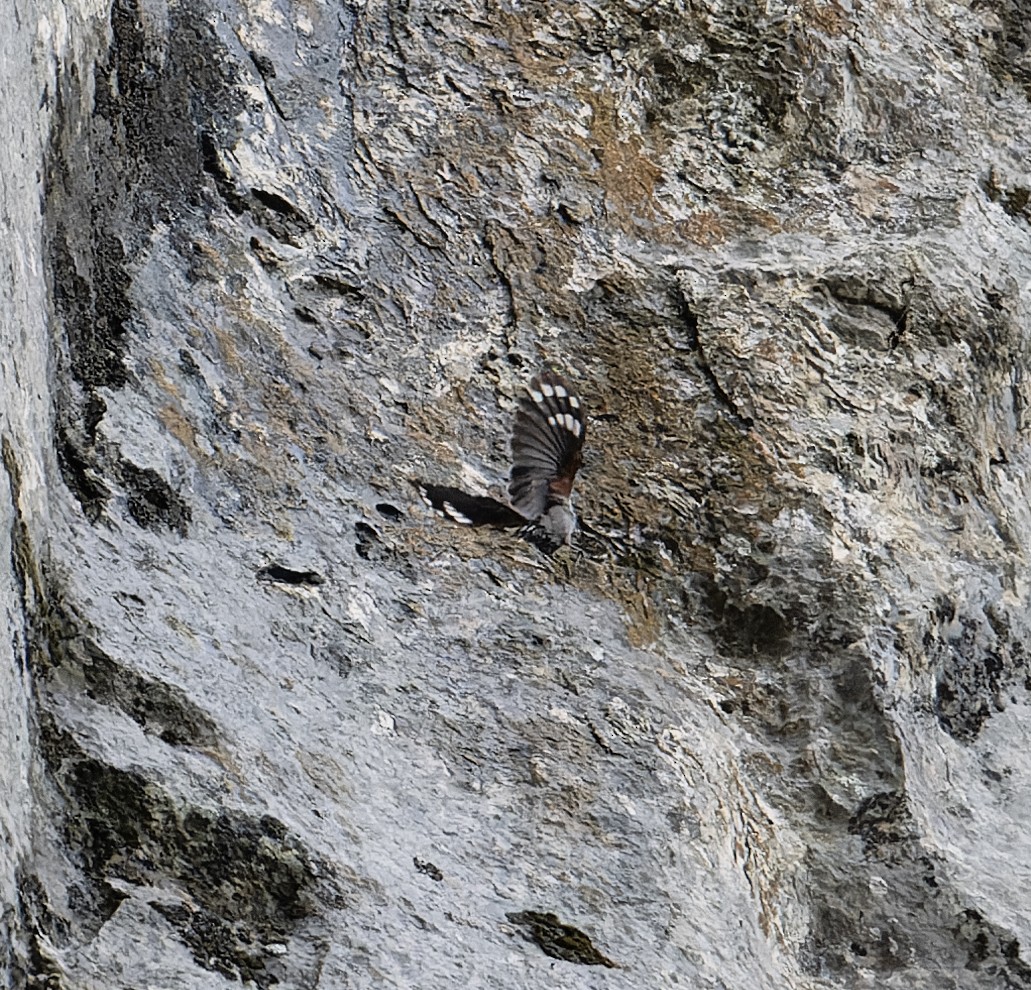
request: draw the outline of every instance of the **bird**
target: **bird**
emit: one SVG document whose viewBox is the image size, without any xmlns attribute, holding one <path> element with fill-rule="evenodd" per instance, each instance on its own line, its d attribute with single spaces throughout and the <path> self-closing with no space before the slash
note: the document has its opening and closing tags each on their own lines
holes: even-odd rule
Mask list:
<svg viewBox="0 0 1031 990">
<path fill-rule="evenodd" d="M 487 496 L 473 496 L 453 487 L 412 481 L 423 499 L 434 510 L 458 524 L 542 533 L 551 544 L 570 545 L 578 523 L 571 499 L 575 476 L 581 466 L 586 427 L 584 404 L 565 378 L 550 368 L 544 368 L 532 378 L 519 400 L 514 419 L 511 440 L 512 463 L 508 488 L 511 505 Z"/>
</svg>

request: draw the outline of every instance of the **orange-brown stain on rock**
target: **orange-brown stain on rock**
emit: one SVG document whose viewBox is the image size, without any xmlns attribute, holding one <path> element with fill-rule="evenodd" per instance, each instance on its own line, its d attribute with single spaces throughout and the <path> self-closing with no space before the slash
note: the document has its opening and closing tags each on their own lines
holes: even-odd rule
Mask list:
<svg viewBox="0 0 1031 990">
<path fill-rule="evenodd" d="M 599 163 L 599 181 L 605 191 L 608 220 L 616 223 L 627 232 L 632 231 L 641 221 L 656 222 L 660 217 L 655 198 L 656 183 L 662 178 L 663 170 L 646 154 L 647 146 L 640 134 L 628 133 L 620 126 L 616 110 L 615 98 L 612 94 L 590 93 L 584 96 L 592 107 L 593 115 L 591 126 L 592 145 L 590 150 Z"/>
</svg>

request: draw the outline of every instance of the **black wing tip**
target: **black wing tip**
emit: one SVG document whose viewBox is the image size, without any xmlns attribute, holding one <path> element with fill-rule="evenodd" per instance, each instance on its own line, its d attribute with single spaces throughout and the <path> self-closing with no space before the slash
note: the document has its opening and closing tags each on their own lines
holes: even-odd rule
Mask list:
<svg viewBox="0 0 1031 990">
<path fill-rule="evenodd" d="M 472 526 L 491 526 L 499 528 L 513 528 L 525 525 L 528 519 L 511 507 L 489 496 L 474 496 L 451 486 L 432 485 L 412 478 L 412 483 L 427 506 L 441 516 L 461 525 Z"/>
<path fill-rule="evenodd" d="M 430 508 L 436 508 L 434 497 L 434 493 L 442 490 L 442 486 L 429 484 L 419 479 L 409 479 L 411 484 L 416 490 L 421 500 Z"/>
</svg>

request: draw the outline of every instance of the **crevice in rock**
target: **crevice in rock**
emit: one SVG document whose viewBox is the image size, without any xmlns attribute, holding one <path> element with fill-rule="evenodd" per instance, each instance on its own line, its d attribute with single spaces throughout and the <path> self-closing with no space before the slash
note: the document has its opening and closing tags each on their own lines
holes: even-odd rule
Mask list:
<svg viewBox="0 0 1031 990">
<path fill-rule="evenodd" d="M 182 497 L 153 469 L 139 467 L 120 457 L 116 467 L 118 478 L 127 491 L 127 508 L 134 521 L 142 528 L 158 531 L 164 528 L 185 537 L 192 517 L 191 509 Z"/>
<path fill-rule="evenodd" d="M 302 238 L 313 230 L 316 224 L 281 194 L 253 187 L 250 191 L 249 206 L 254 220 L 280 242 L 296 247 L 300 247 Z"/>
<path fill-rule="evenodd" d="M 389 553 L 383 544 L 380 535 L 373 526 L 358 520 L 354 527 L 356 539 L 355 550 L 363 560 L 381 559 Z"/>
<path fill-rule="evenodd" d="M 899 293 L 887 286 L 875 284 L 857 276 L 837 276 L 826 279 L 825 285 L 832 298 L 847 305 L 867 307 L 885 315 L 891 322 L 893 328 L 888 336 L 887 345 L 889 350 L 893 350 L 899 346 L 908 329 L 910 306 L 905 294 L 905 285 L 901 285 Z"/>
<path fill-rule="evenodd" d="M 5 972 L 15 977 L 14 987 L 62 988 L 62 968 L 48 950 L 47 942 L 61 944 L 67 939 L 71 929 L 66 919 L 53 909 L 45 887 L 38 875 L 19 868 L 16 873 L 17 911 L 21 930 L 28 936 L 25 941 L 26 957 L 18 961 L 13 960 Z M 107 917 L 111 915 L 121 898 L 116 898 L 109 906 Z M 12 943 L 6 947 L 13 950 Z"/>
<path fill-rule="evenodd" d="M 698 368 L 713 395 L 717 401 L 739 426 L 749 430 L 754 424 L 753 418 L 743 415 L 735 402 L 722 387 L 716 374 L 706 356 L 699 329 L 699 321 L 686 296 L 680 296 L 681 319 L 689 349 L 694 352 Z"/>
<path fill-rule="evenodd" d="M 382 502 L 376 504 L 375 508 L 378 513 L 393 522 L 397 522 L 401 520 L 404 515 L 403 511 L 391 503 Z"/>
<path fill-rule="evenodd" d="M 274 563 L 260 568 L 257 572 L 258 581 L 296 585 L 318 586 L 324 583 L 325 578 L 315 570 L 298 570 Z"/>
<path fill-rule="evenodd" d="M 0 441 L 3 465 L 7 476 L 13 512 L 10 527 L 12 573 L 17 583 L 24 627 L 30 630 L 38 606 L 48 600 L 44 594 L 42 570 L 21 510 L 22 478 L 21 470 L 13 444 L 5 433 Z M 23 661 L 27 659 L 24 652 L 20 650 Z"/>
</svg>

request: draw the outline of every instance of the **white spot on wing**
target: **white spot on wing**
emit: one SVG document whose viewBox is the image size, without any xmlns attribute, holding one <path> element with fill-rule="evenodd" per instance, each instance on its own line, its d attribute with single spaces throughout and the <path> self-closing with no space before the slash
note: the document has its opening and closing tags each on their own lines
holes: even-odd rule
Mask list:
<svg viewBox="0 0 1031 990">
<path fill-rule="evenodd" d="M 556 385 L 554 388 L 554 395 L 559 398 L 566 398 L 568 394 L 566 388 L 560 385 Z"/>
<path fill-rule="evenodd" d="M 576 437 L 580 437 L 582 431 L 582 427 L 579 421 L 573 420 L 573 424 L 572 431 Z"/>
<path fill-rule="evenodd" d="M 473 521 L 455 508 L 451 503 L 444 501 L 443 507 L 448 516 L 454 521 L 466 525 L 472 525 Z"/>
<path fill-rule="evenodd" d="M 580 409 L 580 402 L 577 396 L 570 394 L 568 397 L 568 403 L 572 409 Z"/>
<path fill-rule="evenodd" d="M 553 427 L 559 425 L 555 416 L 550 414 L 547 419 L 547 424 Z"/>
<path fill-rule="evenodd" d="M 533 401 L 537 404 L 543 403 L 544 397 L 542 393 L 533 389 L 528 389 L 529 393 Z"/>
<path fill-rule="evenodd" d="M 555 391 L 551 385 L 546 383 L 542 383 L 541 387 L 541 391 L 544 396 L 550 397 L 554 395 Z"/>
</svg>

